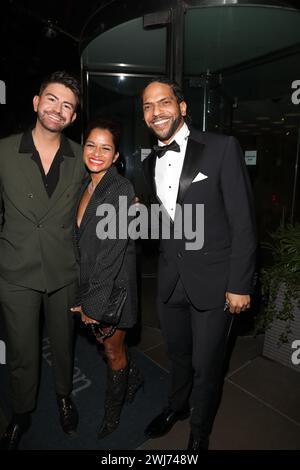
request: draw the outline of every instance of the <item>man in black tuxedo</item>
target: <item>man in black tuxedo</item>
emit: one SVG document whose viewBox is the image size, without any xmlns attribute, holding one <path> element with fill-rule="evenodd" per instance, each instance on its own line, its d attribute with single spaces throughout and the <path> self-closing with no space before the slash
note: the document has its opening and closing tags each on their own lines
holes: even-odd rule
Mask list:
<svg viewBox="0 0 300 470">
<path fill-rule="evenodd" d="M 161 204 L 171 223 L 171 238 L 161 240 L 158 279 L 158 309 L 164 341 L 171 364 L 169 404 L 148 426 L 145 432 L 148 437 L 153 438 L 166 434 L 176 422 L 191 415 L 191 431 L 187 450 L 208 450 L 209 439 L 222 391 L 226 342 L 233 316 L 249 308 L 256 249 L 254 216 L 251 189 L 241 148 L 233 137 L 192 130 L 185 123 L 187 106 L 179 86 L 167 79 L 159 79 L 148 84 L 142 93 L 145 123 L 158 139 L 158 144 L 143 163 L 145 175 L 151 189 L 153 202 Z M 174 227 L 181 227 L 178 217 L 184 220 L 184 213 L 189 214 L 184 222 L 196 230 L 198 237 L 201 229 L 203 240 L 192 245 L 188 232 L 184 226 L 179 238 Z M 204 213 L 203 221 L 199 216 Z"/>
</svg>

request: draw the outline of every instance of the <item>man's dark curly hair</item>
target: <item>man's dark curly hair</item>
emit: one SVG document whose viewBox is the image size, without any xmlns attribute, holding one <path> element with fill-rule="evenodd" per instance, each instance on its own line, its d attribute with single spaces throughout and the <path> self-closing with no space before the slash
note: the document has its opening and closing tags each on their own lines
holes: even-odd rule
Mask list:
<svg viewBox="0 0 300 470">
<path fill-rule="evenodd" d="M 142 91 L 141 97 L 143 98 L 144 92 L 147 87 L 152 83 L 159 83 L 169 85 L 173 92 L 175 97 L 176 97 L 178 104 L 185 100 L 183 92 L 181 88 L 178 83 L 166 77 L 158 77 L 151 79 L 147 84 Z"/>
</svg>

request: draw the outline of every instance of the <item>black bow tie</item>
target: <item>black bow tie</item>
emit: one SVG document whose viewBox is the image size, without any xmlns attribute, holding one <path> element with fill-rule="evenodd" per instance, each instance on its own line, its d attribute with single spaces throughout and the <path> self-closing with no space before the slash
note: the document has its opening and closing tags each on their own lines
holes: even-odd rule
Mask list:
<svg viewBox="0 0 300 470">
<path fill-rule="evenodd" d="M 174 140 L 170 144 L 163 146 L 155 145 L 154 144 L 153 149 L 158 158 L 161 158 L 166 152 L 170 150 L 171 151 L 180 152 L 180 147 L 178 143 Z"/>
</svg>

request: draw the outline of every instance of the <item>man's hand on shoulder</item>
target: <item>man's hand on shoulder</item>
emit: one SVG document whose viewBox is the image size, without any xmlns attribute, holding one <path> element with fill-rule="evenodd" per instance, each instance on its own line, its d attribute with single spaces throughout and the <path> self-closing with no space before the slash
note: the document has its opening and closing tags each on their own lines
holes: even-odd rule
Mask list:
<svg viewBox="0 0 300 470">
<path fill-rule="evenodd" d="M 250 308 L 250 295 L 245 295 L 230 293 L 231 292 L 226 292 L 226 302 L 227 302 L 230 313 L 234 314 L 238 314 L 243 311 L 244 311 L 249 308 Z"/>
</svg>

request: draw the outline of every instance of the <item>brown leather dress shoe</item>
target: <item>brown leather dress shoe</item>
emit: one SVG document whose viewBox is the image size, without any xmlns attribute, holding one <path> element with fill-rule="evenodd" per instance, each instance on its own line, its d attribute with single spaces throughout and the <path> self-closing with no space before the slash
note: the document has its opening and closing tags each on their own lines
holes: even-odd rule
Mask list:
<svg viewBox="0 0 300 470">
<path fill-rule="evenodd" d="M 150 423 L 147 427 L 145 431 L 145 436 L 149 438 L 157 438 L 162 436 L 168 433 L 176 422 L 182 420 L 186 419 L 190 413 L 189 409 L 185 409 L 178 411 L 173 411 L 171 407 L 166 407 L 162 412 L 162 413 L 155 417 Z"/>
<path fill-rule="evenodd" d="M 78 412 L 76 407 L 70 396 L 63 397 L 61 396 L 57 396 L 57 400 L 58 408 L 60 416 L 60 423 L 64 432 L 70 435 L 75 434 L 77 429 L 78 423 Z"/>
</svg>

